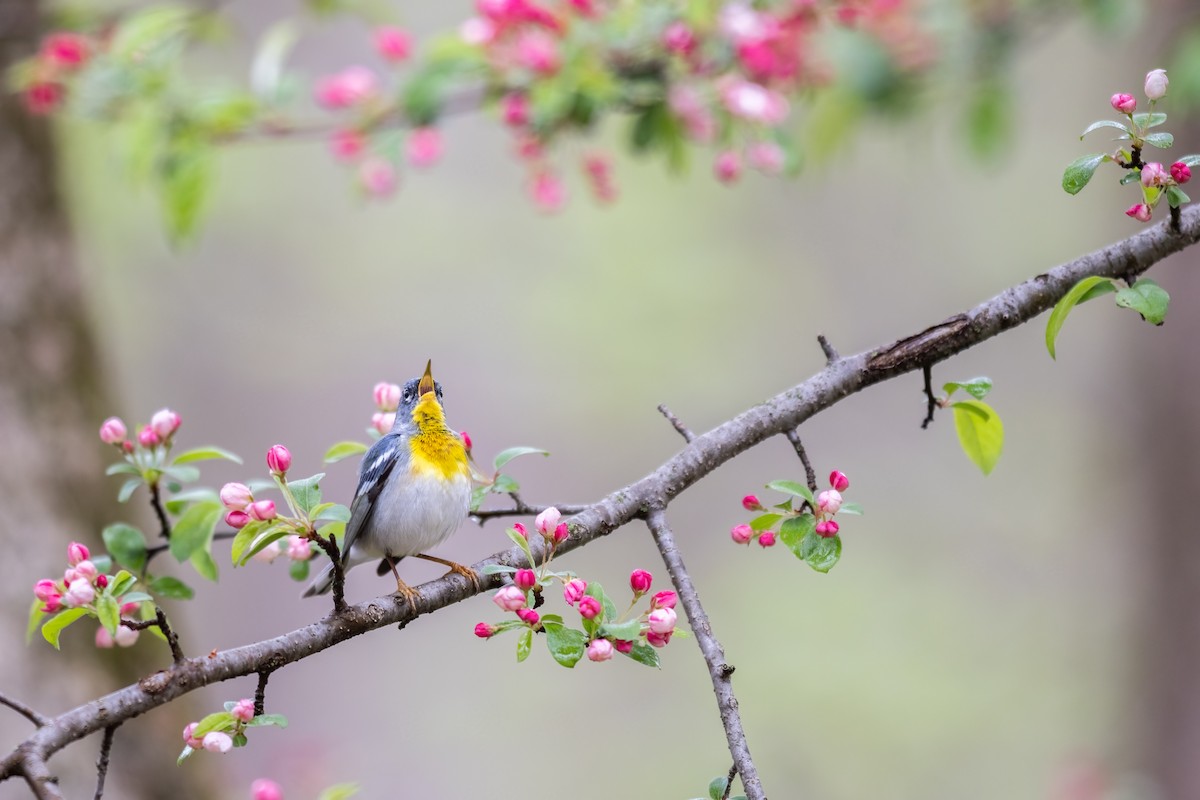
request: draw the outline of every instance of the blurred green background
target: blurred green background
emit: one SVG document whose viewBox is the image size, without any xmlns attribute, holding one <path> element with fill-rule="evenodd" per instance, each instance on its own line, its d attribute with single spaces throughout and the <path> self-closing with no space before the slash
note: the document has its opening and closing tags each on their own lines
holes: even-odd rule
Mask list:
<svg viewBox="0 0 1200 800">
<path fill-rule="evenodd" d="M 912 333 L 1043 270 L 1136 231 L 1114 180 L 1069 198 L 1058 185 L 1063 166 L 1093 147 L 1075 138 L 1115 91 L 1137 91 L 1155 56 L 1068 16 L 1021 47 L 1010 75 L 1018 117 L 1002 156 L 983 164 L 962 143 L 962 97 L 946 92 L 912 120 L 872 119 L 794 181 L 748 177 L 732 189 L 715 184 L 702 151 L 682 179 L 624 154 L 617 158 L 618 204 L 598 209 L 577 179 L 567 212 L 546 219 L 525 200 L 522 173 L 492 123 L 468 117 L 448 121 L 446 158 L 428 173 L 407 173 L 393 202 L 363 204 L 318 141 L 236 145 L 223 156 L 211 214 L 195 243 L 176 253 L 165 244 L 153 197 L 130 187 L 115 143 L 91 126 L 63 127 L 64 172 L 85 280 L 123 417 L 132 423 L 167 405 L 183 414 L 180 445 L 222 444 L 245 456 L 248 467 L 206 466 L 205 483 L 264 475 L 260 456 L 276 441 L 292 448 L 296 474 L 318 472 L 327 445 L 363 435 L 376 380 L 404 381 L 432 358 L 453 427 L 469 431 L 482 461 L 511 444 L 543 446 L 554 455 L 512 464 L 529 502 L 589 502 L 647 473 L 682 444 L 654 407 L 664 402 L 699 432 L 820 370 L 819 331 L 848 354 Z M 751 748 L 771 798 L 1070 799 L 1069 778 L 1097 763 L 1120 788 L 1111 796 L 1152 798 L 1136 754 L 1141 589 L 1137 507 L 1117 499 L 1142 442 L 1117 421 L 1132 410 L 1138 389 L 1115 364 L 1142 358 L 1162 332 L 1098 303 L 1072 315 L 1053 363 L 1044 350 L 1042 319 L 935 367 L 936 382 L 988 375 L 1008 434 L 1000 466 L 986 479 L 960 453 L 949 415 L 921 431 L 924 401 L 916 374 L 853 396 L 801 428 L 819 475 L 843 469 L 867 515 L 843 521 L 844 559 L 829 576 L 814 573 L 782 547 L 738 549 L 728 539 L 743 494 L 804 473 L 785 439 L 766 443 L 712 474 L 671 506 L 681 549 L 729 658 Z M 730 763 L 705 667 L 691 638 L 673 641 L 658 672 L 622 660 L 563 671 L 540 650 L 517 666 L 512 635 L 483 643 L 470 634 L 474 622 L 501 617 L 483 596 L 396 631 L 379 630 L 273 675 L 267 709 L 288 715 L 290 728 L 256 732 L 247 750 L 192 758 L 180 770 L 221 772 L 231 798 L 260 775 L 280 779 L 292 800 L 338 780 L 360 782 L 363 797 L 695 798 Z M 189 654 L 229 647 L 285 632 L 327 612 L 323 602 L 302 601 L 282 562 L 233 570 L 221 549 L 222 581 L 168 611 L 181 619 Z M 630 569 L 649 568 L 663 589 L 667 578 L 646 529 L 632 524 L 562 563 L 622 596 Z M 348 22 L 327 28 L 297 56 L 312 72 L 346 63 L 366 42 L 363 26 Z M 501 524 L 467 525 L 438 554 L 468 563 L 508 545 Z M 415 30 L 441 30 L 461 15 L 461 4 L 404 11 Z M 353 460 L 328 468 L 327 497 L 349 502 L 357 470 Z M 229 9 L 251 38 L 285 3 Z M 252 678 L 202 690 L 202 708 L 253 694 Z M 348 598 L 361 602 L 392 587 L 363 569 L 349 579 Z M 58 658 L 93 658 L 90 636 L 75 635 Z M 434 565 L 404 564 L 410 582 L 437 576 Z M 1168 263 L 1152 276 L 1170 291 L 1178 266 Z M 616 124 L 600 137 L 615 144 L 626 131 Z M 84 699 L 64 688 L 63 708 Z M 58 564 L 57 546 L 38 568 Z M 10 781 L 0 796 L 23 796 Z"/>
</svg>

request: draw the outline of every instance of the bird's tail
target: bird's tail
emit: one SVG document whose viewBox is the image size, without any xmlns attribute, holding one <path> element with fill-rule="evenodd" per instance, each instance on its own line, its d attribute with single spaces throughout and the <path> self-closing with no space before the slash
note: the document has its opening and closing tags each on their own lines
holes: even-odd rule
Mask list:
<svg viewBox="0 0 1200 800">
<path fill-rule="evenodd" d="M 332 563 L 328 563 L 311 584 L 306 589 L 302 595 L 303 598 L 327 594 L 332 590 L 334 571 Z"/>
</svg>

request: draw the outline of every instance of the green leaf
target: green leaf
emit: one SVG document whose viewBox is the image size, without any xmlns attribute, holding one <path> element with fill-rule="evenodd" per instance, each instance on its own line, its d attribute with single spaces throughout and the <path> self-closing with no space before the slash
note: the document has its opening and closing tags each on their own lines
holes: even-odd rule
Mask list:
<svg viewBox="0 0 1200 800">
<path fill-rule="evenodd" d="M 543 624 L 545 632 L 548 649 L 556 662 L 567 668 L 573 668 L 583 656 L 586 649 L 587 637 L 582 631 L 555 623 Z"/>
<path fill-rule="evenodd" d="M 162 597 L 183 600 L 191 600 L 194 596 L 194 590 L 178 579 L 170 576 L 160 576 L 150 582 L 149 587 L 151 592 Z"/>
<path fill-rule="evenodd" d="M 289 570 L 289 576 L 295 581 L 303 581 L 307 580 L 309 576 L 311 559 L 303 561 L 292 561 Z"/>
<path fill-rule="evenodd" d="M 816 504 L 812 493 L 806 485 L 794 481 L 778 480 L 767 483 L 766 488 L 800 497 L 807 501 L 811 505 Z"/>
<path fill-rule="evenodd" d="M 335 463 L 349 457 L 365 453 L 370 448 L 366 444 L 355 441 L 343 441 L 335 444 L 326 451 L 323 458 L 325 463 Z"/>
<path fill-rule="evenodd" d="M 46 616 L 46 612 L 42 612 L 43 602 L 35 597 L 30 608 L 25 639 L 25 644 L 28 645 L 32 640 L 34 633 L 42 623 L 42 619 Z"/>
<path fill-rule="evenodd" d="M 286 728 L 288 724 L 287 718 L 283 715 L 279 714 L 263 714 L 255 717 L 246 725 L 250 727 L 272 726 L 281 728 Z"/>
<path fill-rule="evenodd" d="M 1166 188 L 1166 196 L 1171 207 L 1177 208 L 1190 201 L 1191 199 L 1185 192 L 1176 185 L 1173 185 Z"/>
<path fill-rule="evenodd" d="M 175 465 L 184 464 L 193 462 L 223 459 L 239 464 L 243 463 L 242 459 L 232 452 L 213 446 L 207 446 L 188 450 L 179 454 L 171 463 Z"/>
<path fill-rule="evenodd" d="M 229 731 L 236 727 L 236 720 L 230 711 L 222 711 L 209 714 L 200 720 L 196 728 L 193 732 L 193 738 L 202 739 L 205 734 L 217 731 Z"/>
<path fill-rule="evenodd" d="M 1113 159 L 1108 154 L 1090 154 L 1077 159 L 1068 166 L 1064 172 L 1062 180 L 1062 186 L 1065 191 L 1072 195 L 1078 194 L 1087 184 L 1091 179 L 1095 171 L 1100 164 Z"/>
<path fill-rule="evenodd" d="M 531 651 L 532 639 L 533 634 L 532 629 L 526 628 L 517 640 L 516 656 L 518 663 L 522 662 L 527 659 Z"/>
<path fill-rule="evenodd" d="M 219 571 L 217 565 L 212 556 L 210 551 L 207 546 L 204 548 L 198 549 L 193 552 L 189 560 L 193 567 L 201 576 L 212 582 L 217 582 L 219 575 Z"/>
<path fill-rule="evenodd" d="M 139 530 L 125 523 L 115 523 L 103 529 L 102 536 L 106 548 L 116 561 L 134 571 L 139 571 L 144 567 L 146 562 L 147 546 L 144 534 Z"/>
<path fill-rule="evenodd" d="M 103 592 L 97 596 L 95 602 L 97 618 L 110 635 L 115 635 L 120 622 L 120 609 L 119 605 L 113 596 Z"/>
<path fill-rule="evenodd" d="M 545 456 L 550 456 L 549 452 L 545 450 L 532 447 L 518 446 L 504 450 L 496 456 L 493 462 L 494 470 L 499 471 L 511 460 L 518 457 L 531 454 L 539 454 Z"/>
<path fill-rule="evenodd" d="M 1128 308 L 1140 314 L 1144 320 L 1155 325 L 1163 325 L 1169 304 L 1169 294 L 1151 279 L 1143 278 L 1136 281 L 1133 286 L 1119 290 L 1116 297 L 1116 303 L 1119 307 Z"/>
<path fill-rule="evenodd" d="M 650 667 L 660 668 L 660 661 L 658 650 L 644 641 L 636 640 L 630 652 L 622 654 L 637 662 Z M 682 632 L 677 629 L 676 634 Z"/>
<path fill-rule="evenodd" d="M 605 623 L 600 628 L 600 635 L 605 638 L 610 638 L 615 640 L 636 641 L 640 636 L 642 622 L 638 619 L 633 619 L 622 623 Z"/>
<path fill-rule="evenodd" d="M 222 504 L 210 501 L 197 503 L 188 508 L 174 525 L 170 539 L 170 552 L 181 563 L 191 557 L 193 553 L 206 547 L 210 541 L 222 512 Z"/>
<path fill-rule="evenodd" d="M 985 475 L 990 474 L 1002 452 L 1004 434 L 1003 425 L 997 413 L 990 406 L 980 401 L 970 400 L 955 403 L 950 406 L 954 409 L 955 424 L 961 447 L 966 454 L 981 470 Z"/>
<path fill-rule="evenodd" d="M 316 800 L 348 800 L 359 792 L 359 787 L 355 784 L 346 783 L 329 787 L 322 791 Z"/>
<path fill-rule="evenodd" d="M 754 518 L 750 524 L 751 529 L 756 532 L 761 532 L 772 528 L 784 516 L 780 514 L 767 513 Z"/>
<path fill-rule="evenodd" d="M 976 399 L 982 399 L 990 392 L 993 387 L 993 383 L 990 378 L 984 377 L 979 377 L 963 382 L 949 382 L 943 385 L 943 391 L 947 392 L 947 396 L 951 395 L 955 390 L 962 389 Z"/>
<path fill-rule="evenodd" d="M 310 513 L 312 509 L 321 504 L 321 493 L 319 482 L 325 477 L 325 473 L 319 473 L 308 478 L 291 481 L 287 483 L 289 489 L 292 493 L 296 504 L 297 510 L 306 515 Z"/>
<path fill-rule="evenodd" d="M 804 560 L 802 544 L 808 535 L 814 535 L 816 520 L 812 514 L 808 513 L 786 520 L 780 529 L 779 534 L 780 541 L 799 558 Z"/>
<path fill-rule="evenodd" d="M 842 541 L 840 536 L 824 537 L 816 533 L 814 525 L 814 530 L 810 531 L 801 542 L 801 556 L 813 570 L 823 573 L 828 573 L 839 561 L 842 550 Z"/>
<path fill-rule="evenodd" d="M 723 800 L 728 784 L 728 776 L 720 776 L 711 781 L 708 788 L 708 792 L 710 800 Z"/>
<path fill-rule="evenodd" d="M 1144 130 L 1150 128 L 1158 126 L 1165 123 L 1168 116 L 1164 113 L 1156 112 L 1154 113 L 1136 113 L 1132 115 L 1133 122 L 1139 128 Z"/>
<path fill-rule="evenodd" d="M 1172 147 L 1174 142 L 1173 135 L 1166 132 L 1158 132 L 1146 135 L 1144 138 L 1145 143 L 1159 148 L 1166 149 Z"/>
<path fill-rule="evenodd" d="M 88 610 L 84 608 L 74 608 L 61 611 L 46 621 L 42 626 L 41 631 L 43 638 L 57 649 L 59 649 L 59 638 L 64 629 L 82 617 L 89 614 Z"/>
<path fill-rule="evenodd" d="M 1090 276 L 1083 279 L 1072 287 L 1054 307 L 1048 320 L 1045 337 L 1047 349 L 1052 358 L 1056 358 L 1055 341 L 1071 310 L 1078 304 L 1084 301 L 1085 295 L 1089 298 L 1096 296 L 1095 292 L 1103 293 L 1109 291 L 1115 291 L 1116 287 L 1111 279 L 1101 276 Z M 1096 288 L 1108 284 L 1109 289 L 1100 289 Z"/>
<path fill-rule="evenodd" d="M 1129 135 L 1131 132 L 1126 125 L 1116 121 L 1110 120 L 1098 120 L 1090 125 L 1079 137 L 1081 140 L 1089 133 L 1102 128 L 1107 127 L 1119 129 Z"/>
</svg>

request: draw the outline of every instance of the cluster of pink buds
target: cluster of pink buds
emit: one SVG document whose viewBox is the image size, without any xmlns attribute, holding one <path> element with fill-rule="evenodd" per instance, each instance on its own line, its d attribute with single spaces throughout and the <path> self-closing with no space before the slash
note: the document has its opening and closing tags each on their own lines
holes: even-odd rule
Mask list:
<svg viewBox="0 0 1200 800">
<path fill-rule="evenodd" d="M 96 47 L 96 42 L 83 35 L 65 30 L 48 34 L 43 40 L 35 57 L 30 63 L 28 73 L 23 79 L 22 97 L 28 112 L 40 115 L 49 114 L 60 108 L 67 97 L 67 81 L 86 64 Z"/>
<path fill-rule="evenodd" d="M 138 427 L 135 438 L 137 445 L 145 449 L 151 449 L 160 445 L 170 445 L 174 434 L 181 425 L 181 416 L 171 409 L 161 409 L 153 414 L 149 423 Z M 103 443 L 115 446 L 127 455 L 135 450 L 134 442 L 126 439 L 128 430 L 124 422 L 116 416 L 105 419 L 99 430 L 99 437 Z"/>
<path fill-rule="evenodd" d="M 369 431 L 376 435 L 382 436 L 390 432 L 395 421 L 401 395 L 401 387 L 392 383 L 380 382 L 374 386 L 373 396 L 377 411 L 373 414 Z"/>
<path fill-rule="evenodd" d="M 34 587 L 34 596 L 43 604 L 40 610 L 44 613 L 54 613 L 64 608 L 90 607 L 99 593 L 111 583 L 111 577 L 101 572 L 91 560 L 88 548 L 82 544 L 73 541 L 67 548 L 68 565 L 61 580 L 44 579 L 37 581 Z"/>
</svg>

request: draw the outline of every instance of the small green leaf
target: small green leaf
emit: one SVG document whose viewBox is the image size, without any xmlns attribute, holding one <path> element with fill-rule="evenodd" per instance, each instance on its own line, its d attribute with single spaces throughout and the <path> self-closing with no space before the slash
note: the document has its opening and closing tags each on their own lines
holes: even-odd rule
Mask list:
<svg viewBox="0 0 1200 800">
<path fill-rule="evenodd" d="M 516 656 L 518 663 L 522 662 L 527 659 L 531 651 L 532 639 L 533 631 L 527 627 L 517 640 L 516 652 Z"/>
<path fill-rule="evenodd" d="M 120 608 L 114 597 L 106 593 L 102 593 L 96 597 L 95 602 L 97 618 L 110 635 L 115 635 L 120 622 Z"/>
<path fill-rule="evenodd" d="M 978 377 L 968 381 L 960 382 L 949 382 L 943 385 L 943 391 L 947 392 L 947 396 L 951 395 L 955 390 L 962 389 L 976 399 L 982 399 L 990 392 L 993 387 L 993 383 L 990 378 L 984 377 Z"/>
<path fill-rule="evenodd" d="M 517 457 L 532 454 L 539 454 L 545 456 L 550 456 L 549 452 L 542 449 L 531 447 L 518 446 L 506 449 L 497 455 L 493 462 L 494 469 L 498 471 L 504 467 L 508 462 Z"/>
<path fill-rule="evenodd" d="M 806 485 L 797 482 L 782 480 L 778 480 L 767 483 L 766 488 L 800 497 L 807 501 L 812 506 L 815 502 L 812 492 Z"/>
<path fill-rule="evenodd" d="M 641 628 L 642 622 L 638 619 L 634 619 L 621 623 L 605 623 L 600 628 L 600 636 L 604 638 L 610 638 L 615 640 L 636 641 L 641 633 Z"/>
<path fill-rule="evenodd" d="M 1003 425 L 997 413 L 988 405 L 980 401 L 970 400 L 952 404 L 959 441 L 964 452 L 981 470 L 985 475 L 990 474 L 1002 453 L 1004 433 Z"/>
<path fill-rule="evenodd" d="M 335 463 L 349 457 L 365 453 L 370 448 L 366 444 L 355 441 L 342 441 L 329 448 L 324 455 L 323 459 L 325 463 Z"/>
<path fill-rule="evenodd" d="M 194 590 L 178 579 L 170 576 L 160 576 L 149 583 L 150 592 L 165 598 L 185 600 L 191 600 L 194 596 Z"/>
<path fill-rule="evenodd" d="M 750 526 L 753 531 L 760 532 L 767 530 L 773 527 L 784 516 L 780 514 L 767 513 L 759 516 L 751 520 Z"/>
<path fill-rule="evenodd" d="M 1173 135 L 1166 132 L 1158 132 L 1146 135 L 1144 138 L 1145 143 L 1159 148 L 1166 149 L 1172 147 L 1174 142 Z"/>
<path fill-rule="evenodd" d="M 1126 125 L 1116 121 L 1110 120 L 1098 120 L 1090 125 L 1079 137 L 1081 140 L 1089 133 L 1102 128 L 1107 127 L 1119 129 L 1127 134 L 1131 133 Z"/>
<path fill-rule="evenodd" d="M 123 503 L 127 502 L 139 486 L 143 485 L 143 480 L 140 476 L 128 478 L 122 485 L 117 496 L 118 502 Z"/>
<path fill-rule="evenodd" d="M 1072 287 L 1054 307 L 1048 320 L 1045 337 L 1047 349 L 1052 358 L 1056 358 L 1055 341 L 1071 310 L 1087 296 L 1090 298 L 1096 296 L 1093 292 L 1103 293 L 1109 291 L 1115 291 L 1116 287 L 1111 279 L 1101 276 L 1090 276 L 1083 279 Z M 1108 284 L 1109 289 L 1100 289 L 1096 288 Z"/>
<path fill-rule="evenodd" d="M 1177 208 L 1190 201 L 1191 199 L 1185 192 L 1176 185 L 1173 185 L 1166 188 L 1166 196 L 1171 207 Z"/>
<path fill-rule="evenodd" d="M 308 478 L 291 481 L 287 484 L 289 489 L 292 493 L 296 504 L 297 510 L 306 515 L 314 508 L 321 504 L 321 492 L 319 482 L 325 477 L 325 473 L 319 473 Z"/>
<path fill-rule="evenodd" d="M 1062 187 L 1068 193 L 1074 195 L 1079 193 L 1091 179 L 1098 166 L 1105 161 L 1111 160 L 1111 156 L 1104 154 L 1091 154 L 1078 158 L 1068 166 L 1064 172 L 1062 180 Z"/>
<path fill-rule="evenodd" d="M 303 561 L 292 561 L 289 571 L 289 576 L 296 581 L 303 581 L 308 579 L 310 570 L 310 559 Z"/>
<path fill-rule="evenodd" d="M 1169 304 L 1169 294 L 1151 279 L 1142 278 L 1135 282 L 1133 286 L 1119 290 L 1116 297 L 1116 303 L 1119 307 L 1128 308 L 1140 314 L 1144 320 L 1155 325 L 1163 325 Z"/>
<path fill-rule="evenodd" d="M 836 565 L 840 558 L 842 550 L 842 541 L 840 536 L 824 537 L 816 533 L 815 528 L 805 536 L 801 544 L 801 552 L 803 560 L 807 562 L 813 570 L 823 573 L 827 573 Z"/>
<path fill-rule="evenodd" d="M 554 623 L 544 624 L 548 649 L 556 662 L 567 668 L 573 668 L 583 656 L 586 649 L 587 637 L 582 631 L 559 624 Z"/>
<path fill-rule="evenodd" d="M 636 639 L 630 653 L 623 654 L 637 662 L 650 667 L 660 668 L 660 660 L 658 650 L 644 641 Z M 677 629 L 676 636 L 683 631 Z"/>
<path fill-rule="evenodd" d="M 812 514 L 806 513 L 805 514 L 786 520 L 780 528 L 779 535 L 780 540 L 799 558 L 804 560 L 803 549 L 802 545 L 807 536 L 814 534 L 816 522 L 815 518 Z"/>
<path fill-rule="evenodd" d="M 64 629 L 90 612 L 84 608 L 74 608 L 61 611 L 46 621 L 42 626 L 41 631 L 43 638 L 57 649 L 59 649 L 59 638 Z"/>
<path fill-rule="evenodd" d="M 1135 125 L 1143 130 L 1161 125 L 1165 123 L 1168 116 L 1164 113 L 1156 112 L 1154 113 L 1135 113 L 1132 118 Z"/>
<path fill-rule="evenodd" d="M 125 523 L 115 523 L 103 529 L 102 536 L 106 548 L 116 561 L 134 571 L 140 571 L 146 564 L 147 546 L 144 534 L 139 530 Z"/>
<path fill-rule="evenodd" d="M 182 562 L 189 559 L 196 550 L 205 548 L 210 541 L 223 508 L 220 503 L 210 501 L 197 503 L 188 508 L 175 524 L 170 539 L 170 551 L 177 561 Z"/>
</svg>

